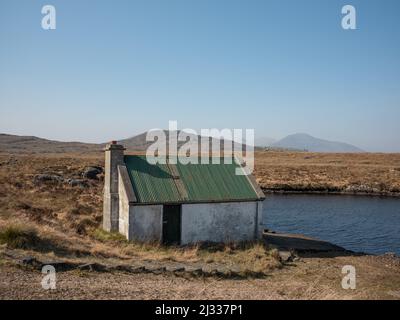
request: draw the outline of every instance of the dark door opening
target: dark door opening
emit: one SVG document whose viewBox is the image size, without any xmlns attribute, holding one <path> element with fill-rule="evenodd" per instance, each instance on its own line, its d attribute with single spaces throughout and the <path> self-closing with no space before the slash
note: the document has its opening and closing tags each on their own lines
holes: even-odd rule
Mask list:
<svg viewBox="0 0 400 320">
<path fill-rule="evenodd" d="M 181 205 L 163 205 L 163 244 L 172 244 L 179 245 L 181 240 Z"/>
</svg>

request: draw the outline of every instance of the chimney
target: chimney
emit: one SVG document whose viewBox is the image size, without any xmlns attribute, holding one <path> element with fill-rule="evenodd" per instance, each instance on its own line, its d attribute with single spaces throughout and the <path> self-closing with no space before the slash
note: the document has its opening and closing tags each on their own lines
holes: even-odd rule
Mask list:
<svg viewBox="0 0 400 320">
<path fill-rule="evenodd" d="M 103 228 L 107 231 L 118 231 L 119 227 L 119 213 L 118 172 L 118 165 L 124 165 L 124 152 L 125 148 L 121 145 L 117 144 L 117 141 L 113 141 L 106 145 L 105 152 L 105 167 L 103 213 Z"/>
</svg>

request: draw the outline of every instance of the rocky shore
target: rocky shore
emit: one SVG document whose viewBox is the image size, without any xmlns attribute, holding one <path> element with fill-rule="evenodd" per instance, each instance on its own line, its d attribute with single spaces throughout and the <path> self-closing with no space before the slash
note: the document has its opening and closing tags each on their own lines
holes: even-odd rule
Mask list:
<svg viewBox="0 0 400 320">
<path fill-rule="evenodd" d="M 379 189 L 361 185 L 362 186 L 348 186 L 343 188 L 335 187 L 320 187 L 298 186 L 291 186 L 288 185 L 284 186 L 279 186 L 267 188 L 261 188 L 265 194 L 310 194 L 333 195 L 346 195 L 363 196 L 386 197 L 391 197 L 400 198 L 400 192 L 394 192 L 387 190 L 379 190 Z"/>
<path fill-rule="evenodd" d="M 385 154 L 373 153 L 350 154 L 291 152 L 256 152 L 256 161 L 255 174 L 257 181 L 266 193 L 306 193 L 384 196 L 400 197 L 400 154 Z"/>
</svg>

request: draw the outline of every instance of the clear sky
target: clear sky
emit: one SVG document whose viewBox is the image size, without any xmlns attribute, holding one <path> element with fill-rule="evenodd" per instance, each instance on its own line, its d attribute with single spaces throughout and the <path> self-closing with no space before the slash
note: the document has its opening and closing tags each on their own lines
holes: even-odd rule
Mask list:
<svg viewBox="0 0 400 320">
<path fill-rule="evenodd" d="M 259 0 L 186 0 L 100 1 L 54 0 L 38 1 L 0 0 L 0 132 L 24 135 L 34 135 L 51 139 L 99 142 L 129 137 L 152 128 L 166 128 L 169 120 L 178 120 L 178 128 L 254 128 L 257 136 L 279 138 L 298 132 L 305 132 L 320 138 L 348 142 L 370 151 L 400 151 L 400 0 L 285 0 L 275 1 Z M 343 30 L 341 26 L 341 7 L 348 3 L 357 9 L 357 30 Z M 42 5 L 55 5 L 57 26 L 56 30 L 41 29 Z"/>
</svg>

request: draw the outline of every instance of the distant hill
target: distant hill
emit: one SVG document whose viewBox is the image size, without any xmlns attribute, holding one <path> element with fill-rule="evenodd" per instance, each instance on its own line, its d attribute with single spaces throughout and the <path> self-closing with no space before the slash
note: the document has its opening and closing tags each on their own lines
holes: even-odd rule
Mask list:
<svg viewBox="0 0 400 320">
<path fill-rule="evenodd" d="M 146 141 L 147 132 L 142 133 L 127 139 L 119 140 L 118 142 L 123 145 L 129 150 L 136 151 L 145 151 L 148 147 L 154 143 L 154 141 Z M 202 137 L 203 136 L 197 135 L 188 134 L 191 138 L 192 141 L 198 141 L 199 147 L 201 146 L 200 142 Z M 236 148 L 240 149 L 241 144 L 228 140 L 227 139 L 227 143 L 232 143 L 232 148 Z M 160 142 L 163 142 L 169 139 L 169 134 L 173 133 L 171 131 L 164 130 L 165 135 L 165 139 Z M 217 143 L 219 139 L 213 138 L 209 138 L 210 143 Z M 185 141 L 177 141 L 178 148 L 187 142 Z M 161 131 L 154 131 L 154 134 L 161 136 Z M 223 147 L 223 143 L 221 141 L 221 148 Z M 246 145 L 242 145 L 243 149 Z M 176 130 L 174 133 L 176 134 Z M 211 149 L 211 144 L 210 147 Z"/>
<path fill-rule="evenodd" d="M 296 134 L 290 135 L 272 144 L 272 147 L 275 147 L 289 149 L 306 150 L 312 152 L 324 152 L 331 153 L 335 152 L 340 153 L 353 153 L 366 152 L 361 149 L 355 146 L 345 143 L 341 142 L 331 141 L 320 139 L 304 133 L 298 133 Z"/>
<path fill-rule="evenodd" d="M 96 152 L 101 152 L 107 143 L 96 144 L 79 142 L 64 142 L 45 139 L 32 136 L 21 136 L 5 134 L 0 134 L 0 152 L 7 153 L 73 153 Z M 324 140 L 316 138 L 306 134 L 294 134 L 286 137 L 270 145 L 271 150 L 306 150 L 312 152 L 363 152 L 363 150 L 349 144 Z M 128 151 L 136 151 L 141 152 L 146 151 L 149 146 L 154 142 L 146 142 L 146 132 L 127 139 L 117 141 L 126 147 Z M 184 142 L 178 142 L 178 149 Z M 235 143 L 235 146 L 240 148 L 240 144 Z M 169 132 L 165 131 L 167 140 Z M 214 144 L 216 138 L 212 138 Z M 196 137 L 200 140 L 200 135 Z M 261 145 L 256 143 L 257 147 Z"/>
<path fill-rule="evenodd" d="M 76 142 L 63 142 L 51 140 L 40 138 L 33 136 L 21 136 L 5 134 L 0 134 L 0 152 L 11 153 L 58 153 L 100 151 L 102 147 L 100 144 L 96 144 Z"/>
<path fill-rule="evenodd" d="M 96 152 L 101 152 L 107 143 L 98 144 L 78 142 L 64 142 L 45 139 L 32 136 L 23 136 L 4 134 L 0 134 L 0 153 L 24 154 L 47 153 L 73 153 Z M 128 151 L 136 151 L 141 152 L 146 151 L 149 146 L 155 142 L 151 141 L 146 141 L 146 132 L 126 139 L 118 140 L 119 143 L 125 146 Z M 178 142 L 178 148 L 185 143 L 186 142 Z M 210 138 L 210 142 L 216 143 L 215 138 Z M 169 132 L 165 131 L 167 140 L 168 138 Z M 240 144 L 235 143 L 235 146 L 240 148 Z M 200 135 L 196 137 L 200 140 Z"/>
</svg>

